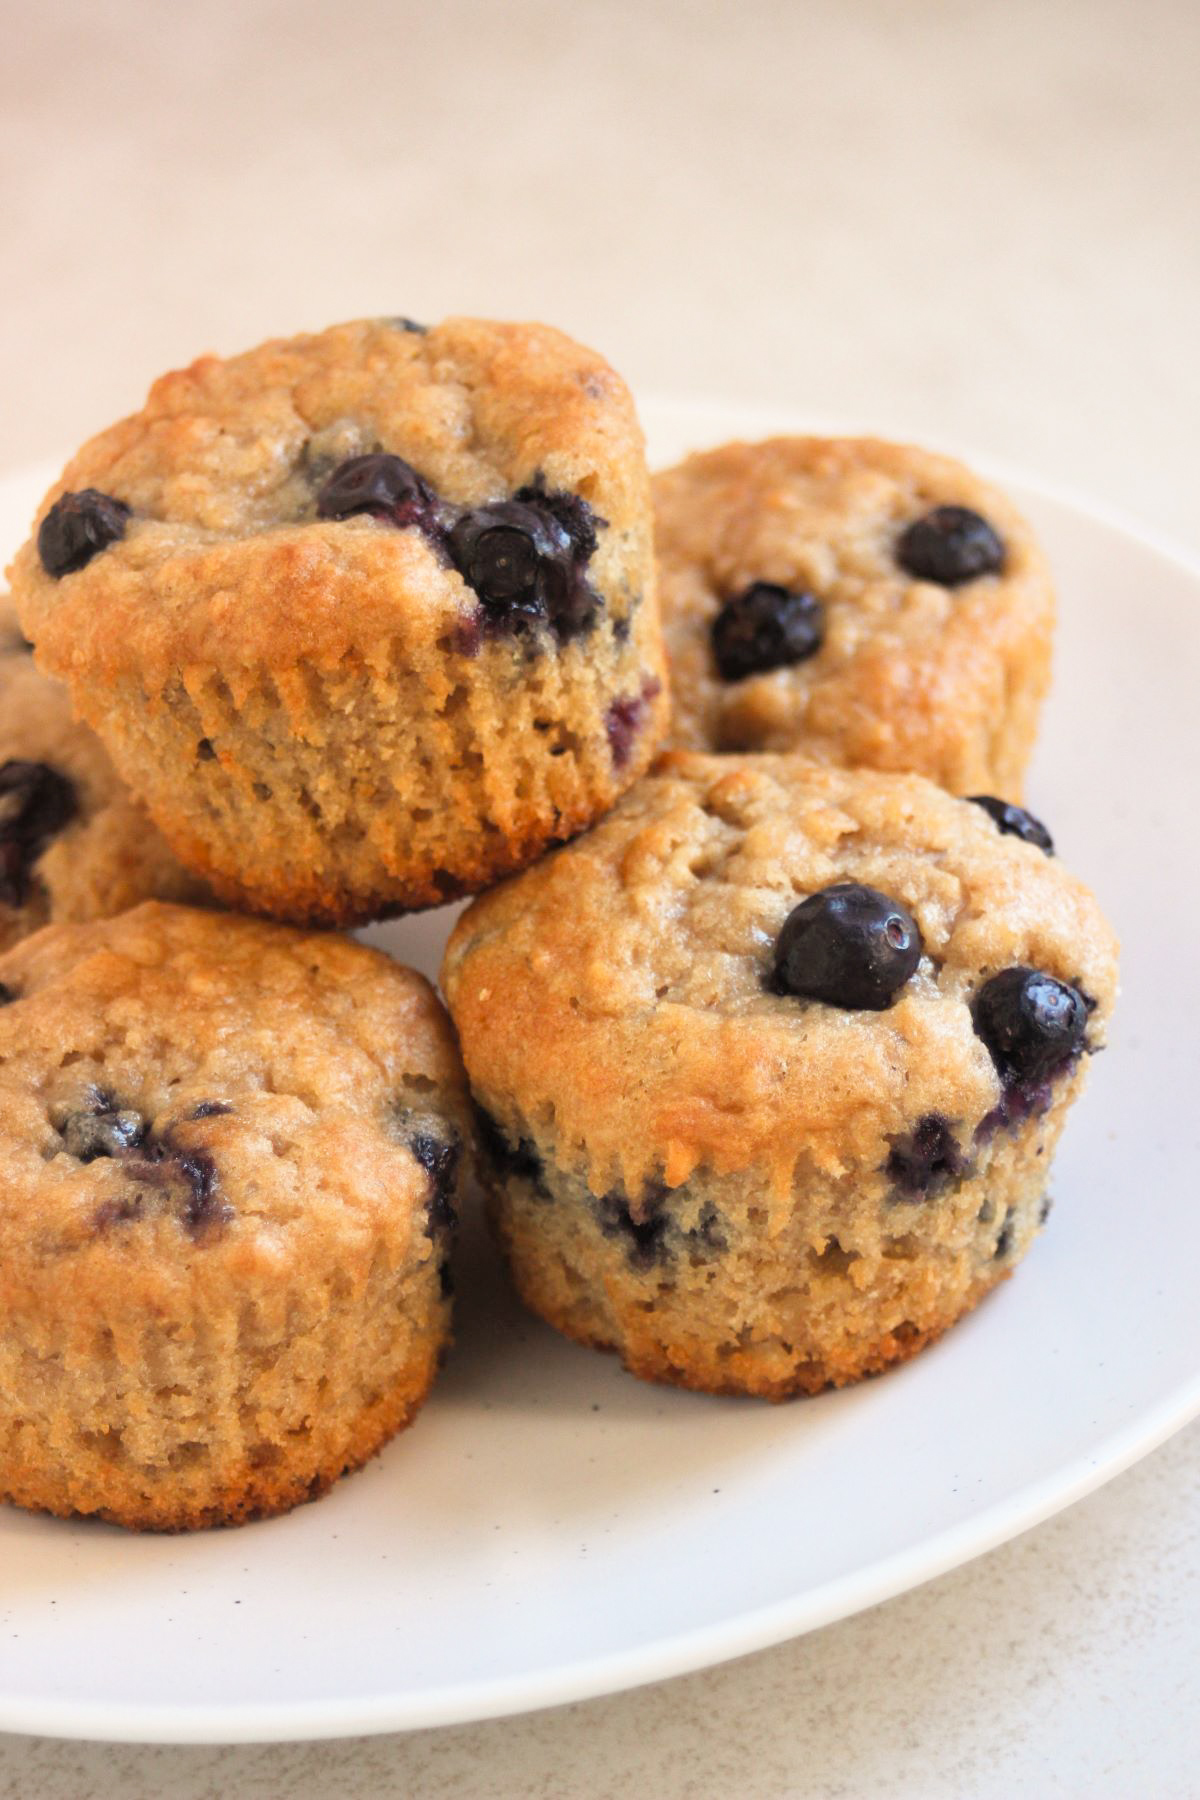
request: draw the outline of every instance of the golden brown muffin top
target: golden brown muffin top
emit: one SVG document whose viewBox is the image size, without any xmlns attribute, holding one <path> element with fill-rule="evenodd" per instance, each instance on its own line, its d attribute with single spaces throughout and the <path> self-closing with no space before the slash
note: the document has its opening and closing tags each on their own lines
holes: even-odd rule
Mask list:
<svg viewBox="0 0 1200 1800">
<path fill-rule="evenodd" d="M 130 668 L 156 674 L 187 665 L 286 668 L 305 660 L 331 667 L 351 650 L 369 659 L 397 641 L 427 647 L 472 622 L 478 611 L 474 596 L 437 542 L 424 532 L 369 517 L 319 518 L 316 497 L 332 471 L 346 459 L 383 450 L 406 460 L 447 506 L 462 507 L 503 499 L 531 485 L 584 498 L 600 525 L 587 576 L 618 619 L 639 599 L 624 579 L 634 539 L 634 569 L 644 563 L 647 489 L 642 436 L 626 386 L 602 358 L 548 326 L 453 319 L 424 331 L 401 321 L 362 321 L 264 345 L 226 361 L 210 355 L 156 382 L 143 409 L 85 444 L 40 507 L 33 536 L 14 560 L 11 579 L 22 620 L 46 667 L 60 675 L 73 668 L 108 682 Z M 59 496 L 89 489 L 130 510 L 120 536 L 77 569 L 53 578 L 38 555 L 37 531 Z"/>
<path fill-rule="evenodd" d="M 581 1171 L 598 1194 L 618 1183 L 636 1195 L 651 1178 L 676 1186 L 702 1166 L 722 1174 L 762 1165 L 784 1204 L 808 1161 L 827 1174 L 886 1158 L 889 1140 L 929 1113 L 976 1128 L 1002 1099 L 997 1069 L 974 1028 L 970 1003 L 990 975 L 1024 964 L 1078 987 L 1094 1007 L 1087 1025 L 1087 1048 L 1101 1045 L 1116 990 L 1116 940 L 1089 891 L 1042 850 L 1001 832 L 988 813 L 918 777 L 843 771 L 787 756 L 712 757 L 673 751 L 593 831 L 473 903 L 454 930 L 441 974 L 473 1089 L 514 1142 L 531 1129 L 564 1169 Z M 867 884 L 899 902 L 916 918 L 924 945 L 920 964 L 886 1011 L 853 1010 L 770 991 L 775 942 L 793 907 L 816 891 L 841 881 Z"/>
<path fill-rule="evenodd" d="M 756 443 L 733 443 L 691 457 L 653 479 L 660 594 L 675 708 L 672 742 L 692 748 L 798 750 L 822 760 L 900 770 L 919 769 L 957 787 L 962 715 L 1015 658 L 1039 663 L 1026 672 L 1043 688 L 1055 609 L 1047 565 L 1026 524 L 1006 497 L 956 461 L 917 448 L 868 438 L 783 437 Z M 712 625 L 723 604 L 759 582 L 813 595 L 825 610 L 821 648 L 802 661 L 732 680 L 722 679 L 713 652 Z M 1004 554 L 1002 569 L 953 586 L 914 577 L 897 559 L 904 531 L 934 508 L 964 507 L 981 515 L 999 536 Z"/>
<path fill-rule="evenodd" d="M 0 1295 L 9 1309 L 22 1306 L 45 1279 L 128 1285 L 138 1305 L 168 1298 L 180 1283 L 269 1285 L 286 1263 L 292 1275 L 310 1254 L 321 1271 L 343 1259 L 356 1280 L 383 1235 L 398 1263 L 431 1255 L 442 1180 L 454 1173 L 441 1153 L 465 1132 L 465 1099 L 452 1030 L 428 982 L 381 953 L 332 934 L 304 933 L 241 918 L 151 902 L 108 922 L 46 928 L 0 959 Z"/>
</svg>

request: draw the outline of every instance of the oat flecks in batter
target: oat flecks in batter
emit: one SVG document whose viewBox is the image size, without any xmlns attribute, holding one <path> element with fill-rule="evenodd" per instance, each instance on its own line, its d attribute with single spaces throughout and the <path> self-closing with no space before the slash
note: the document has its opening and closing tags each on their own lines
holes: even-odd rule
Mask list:
<svg viewBox="0 0 1200 1800">
<path fill-rule="evenodd" d="M 671 742 L 696 749 L 795 751 L 842 765 L 917 771 L 956 791 L 1018 799 L 1049 677 L 1054 601 L 1048 570 L 1029 529 L 1006 497 L 953 460 L 916 448 L 868 439 L 781 438 L 704 452 L 655 477 L 654 494 L 662 608 L 675 695 Z M 820 637 L 805 639 L 787 626 L 800 595 L 820 623 Z M 755 595 L 754 629 L 727 641 L 748 595 Z"/>
<path fill-rule="evenodd" d="M 1007 1275 L 1040 1227 L 1050 1158 L 1093 1051 L 1102 1046 L 1116 990 L 1116 941 L 1090 893 L 1037 845 L 999 831 L 986 811 L 915 776 L 846 771 L 787 756 L 712 757 L 670 752 L 594 831 L 470 907 L 449 942 L 442 977 L 477 1104 L 487 1112 L 492 1214 L 521 1293 L 534 1309 L 571 1336 L 617 1349 L 635 1373 L 716 1391 L 784 1396 L 856 1379 L 918 1350 Z M 880 918 L 915 922 L 921 955 L 881 1009 L 843 990 L 833 1003 L 779 990 L 775 963 L 785 922 L 810 896 L 845 883 L 887 898 Z M 1030 969 L 1048 992 L 1070 989 L 1087 1022 L 1066 1032 L 1048 1002 L 998 1035 L 993 1006 L 976 1004 L 993 980 L 1025 993 Z"/>
<path fill-rule="evenodd" d="M 46 928 L 0 959 L 0 1331 L 0 1494 L 35 1509 L 99 1514 L 124 1525 L 168 1529 L 235 1522 L 313 1497 L 376 1451 L 422 1404 L 449 1336 L 446 1260 L 470 1156 L 471 1120 L 451 1027 L 426 981 L 377 952 L 343 939 L 151 902 L 108 922 Z"/>
<path fill-rule="evenodd" d="M 210 356 L 157 382 L 143 410 L 85 445 L 41 507 L 34 536 L 13 562 L 14 596 L 43 666 L 69 683 L 74 701 L 180 857 L 230 903 L 298 922 L 351 923 L 477 890 L 602 814 L 648 764 L 668 716 L 642 435 L 627 388 L 601 358 L 548 327 L 455 319 L 417 333 L 381 319 L 269 344 L 226 362 Z M 38 554 L 38 537 L 64 496 L 93 489 L 129 509 L 127 522 L 81 562 Z M 614 746 L 609 708 L 631 694 L 646 697 L 633 729 Z"/>
</svg>

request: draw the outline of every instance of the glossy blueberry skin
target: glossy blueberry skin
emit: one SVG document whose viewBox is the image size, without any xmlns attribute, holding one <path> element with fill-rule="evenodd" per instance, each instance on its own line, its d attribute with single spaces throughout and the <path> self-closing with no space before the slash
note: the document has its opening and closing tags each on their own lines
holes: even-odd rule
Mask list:
<svg viewBox="0 0 1200 1800">
<path fill-rule="evenodd" d="M 10 759 L 0 766 L 0 903 L 15 908 L 22 906 L 28 897 L 31 867 L 49 841 L 75 817 L 79 807 L 73 782 L 48 764 Z"/>
<path fill-rule="evenodd" d="M 885 1165 L 885 1171 L 893 1183 L 894 1197 L 899 1200 L 917 1202 L 934 1197 L 967 1173 L 968 1163 L 951 1122 L 944 1115 L 935 1112 L 922 1116 L 909 1136 L 894 1145 Z"/>
<path fill-rule="evenodd" d="M 343 519 L 362 514 L 368 514 L 397 527 L 425 523 L 435 503 L 435 496 L 429 484 L 402 458 L 388 453 L 379 452 L 347 459 L 337 466 L 322 486 L 317 497 L 317 516 L 328 519 Z"/>
<path fill-rule="evenodd" d="M 440 1139 L 426 1133 L 417 1133 L 411 1140 L 410 1147 L 414 1157 L 429 1176 L 431 1193 L 427 1209 L 428 1232 L 431 1237 L 453 1231 L 459 1222 L 455 1200 L 455 1186 L 460 1147 L 457 1141 Z"/>
<path fill-rule="evenodd" d="M 62 494 L 46 514 L 38 531 L 37 546 L 40 559 L 47 574 L 57 579 L 83 568 L 93 557 L 124 536 L 130 513 L 128 505 L 95 489 L 88 489 Z"/>
<path fill-rule="evenodd" d="M 773 583 L 757 582 L 725 602 L 712 623 L 711 636 L 714 658 L 722 679 L 730 683 L 806 660 L 818 652 L 824 639 L 825 619 L 823 604 L 807 591 L 792 591 Z"/>
<path fill-rule="evenodd" d="M 1022 807 L 993 796 L 975 795 L 969 797 L 971 803 L 981 807 L 993 819 L 1001 833 L 1011 835 L 1042 850 L 1048 855 L 1054 855 L 1054 845 L 1051 835 L 1042 822 Z"/>
<path fill-rule="evenodd" d="M 862 884 L 840 882 L 811 895 L 790 912 L 776 943 L 772 984 L 778 993 L 817 1000 L 849 1010 L 886 1010 L 918 967 L 923 944 L 917 923 L 903 906 L 878 890 Z"/>
<path fill-rule="evenodd" d="M 995 530 L 981 515 L 964 506 L 938 506 L 909 525 L 898 542 L 895 555 L 901 567 L 916 579 L 954 588 L 986 575 L 1001 572 L 1005 561 L 1005 546 Z"/>
<path fill-rule="evenodd" d="M 573 496 L 554 496 L 524 488 L 514 499 L 495 502 L 464 512 L 449 529 L 445 542 L 452 562 L 479 599 L 493 623 L 516 629 L 546 623 L 562 638 L 574 636 L 591 624 L 600 604 L 584 578 L 583 567 L 596 543 L 590 510 Z"/>
<path fill-rule="evenodd" d="M 985 1045 L 1005 1086 L 1043 1082 L 1059 1072 L 1077 1056 L 1083 1047 L 1089 1011 L 1088 1001 L 1078 989 L 1034 968 L 1020 965 L 1004 970 L 987 981 L 976 996 L 971 1009 L 975 1030 Z"/>
<path fill-rule="evenodd" d="M 142 1145 L 146 1135 L 146 1121 L 138 1111 L 107 1104 L 99 1108 L 74 1112 L 65 1119 L 60 1132 L 67 1152 L 84 1164 L 101 1157 L 117 1157 Z"/>
</svg>

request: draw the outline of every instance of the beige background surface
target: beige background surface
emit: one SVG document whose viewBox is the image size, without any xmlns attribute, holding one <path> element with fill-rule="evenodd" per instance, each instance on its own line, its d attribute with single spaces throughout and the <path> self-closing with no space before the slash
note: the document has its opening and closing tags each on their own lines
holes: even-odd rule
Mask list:
<svg viewBox="0 0 1200 1800">
<path fill-rule="evenodd" d="M 0 215 L 3 219 L 0 471 L 60 452 L 138 401 L 153 374 L 196 353 L 369 312 L 547 317 L 603 349 L 639 390 L 769 403 L 996 455 L 1130 513 L 1198 550 L 1200 462 L 1200 7 L 1191 0 L 806 0 L 713 0 L 437 1 L 199 0 L 189 7 L 135 0 L 26 6 L 7 0 L 0 84 Z M 1194 1427 L 1101 1494 L 981 1562 L 864 1616 L 737 1664 L 645 1691 L 529 1718 L 370 1742 L 215 1750 L 127 1749 L 0 1739 L 0 1795 L 82 1800 L 87 1796 L 664 1796 L 1197 1796 L 1200 1780 L 1200 1427 Z"/>
</svg>

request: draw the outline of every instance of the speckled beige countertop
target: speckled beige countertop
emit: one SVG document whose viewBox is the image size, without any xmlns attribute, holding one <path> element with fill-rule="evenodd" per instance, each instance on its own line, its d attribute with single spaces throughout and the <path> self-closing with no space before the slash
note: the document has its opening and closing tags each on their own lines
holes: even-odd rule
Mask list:
<svg viewBox="0 0 1200 1800">
<path fill-rule="evenodd" d="M 0 172 L 5 261 L 0 358 L 0 472 L 56 453 L 137 403 L 151 375 L 194 354 L 366 312 L 547 317 L 603 350 L 639 390 L 777 405 L 988 453 L 1095 496 L 1200 549 L 1200 227 L 1200 8 L 1185 0 L 791 0 L 508 0 L 206 1 L 188 8 L 138 0 L 51 0 L 6 14 Z M 226 1749 L 123 1748 L 0 1738 L 0 1796 L 85 1800 L 90 1796 L 555 1796 L 945 1798 L 1200 1796 L 1200 1426 L 1194 1426 L 1099 1494 L 983 1560 L 855 1619 L 747 1660 L 658 1687 L 521 1719 L 367 1741 Z"/>
</svg>

